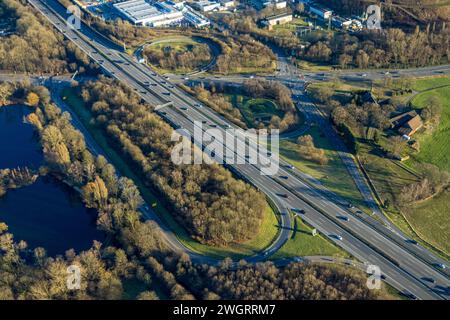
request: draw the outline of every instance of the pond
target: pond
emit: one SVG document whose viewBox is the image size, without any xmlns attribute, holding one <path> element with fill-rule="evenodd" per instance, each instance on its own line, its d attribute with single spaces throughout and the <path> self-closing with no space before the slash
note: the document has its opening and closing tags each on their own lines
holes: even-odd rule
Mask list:
<svg viewBox="0 0 450 320">
<path fill-rule="evenodd" d="M 8 226 L 16 241 L 25 240 L 28 244 L 29 248 L 44 247 L 49 255 L 62 254 L 68 249 L 73 248 L 78 252 L 90 248 L 94 239 L 100 241 L 104 239 L 103 233 L 97 230 L 95 223 L 96 212 L 85 207 L 78 196 L 71 188 L 52 177 L 40 177 L 34 184 L 17 189 L 9 190 L 6 195 L 0 198 L 0 221 L 4 221 Z"/>
<path fill-rule="evenodd" d="M 43 163 L 43 155 L 37 139 L 36 134 L 32 125 L 24 123 L 23 119 L 33 111 L 30 107 L 19 105 L 10 105 L 12 106 L 0 107 L 0 169 L 9 168 L 25 167 L 25 166 L 36 169 Z"/>
<path fill-rule="evenodd" d="M 44 247 L 49 255 L 63 254 L 67 250 L 72 248 L 79 252 L 90 248 L 94 240 L 104 241 L 104 234 L 96 229 L 95 221 L 96 217 L 96 210 L 86 209 L 79 196 L 73 189 L 51 176 L 41 177 L 32 185 L 7 191 L 6 195 L 0 198 L 0 221 L 5 222 L 8 226 L 16 241 L 25 240 L 29 248 Z M 23 123 L 22 118 L 32 111 L 24 106 L 8 106 L 0 109 L 0 147 L 2 151 L 0 158 L 0 168 L 11 168 L 27 166 L 37 168 L 43 163 L 43 158 L 38 141 L 31 125 Z"/>
</svg>

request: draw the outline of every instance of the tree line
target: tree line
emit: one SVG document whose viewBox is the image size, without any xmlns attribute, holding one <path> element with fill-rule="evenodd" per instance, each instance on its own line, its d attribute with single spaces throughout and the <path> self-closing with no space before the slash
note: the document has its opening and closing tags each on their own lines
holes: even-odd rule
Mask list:
<svg viewBox="0 0 450 320">
<path fill-rule="evenodd" d="M 5 0 L 0 3 L 0 22 L 8 18 L 8 23 L 14 23 L 14 34 L 2 38 L 0 45 L 0 69 L 20 72 L 39 73 L 49 73 L 54 74 L 66 72 L 72 72 L 78 69 L 80 72 L 97 70 L 95 64 L 91 64 L 89 58 L 71 42 L 64 39 L 63 35 L 53 31 L 53 28 L 42 16 L 31 11 L 29 5 L 25 5 L 26 2 L 22 0 Z"/>
</svg>

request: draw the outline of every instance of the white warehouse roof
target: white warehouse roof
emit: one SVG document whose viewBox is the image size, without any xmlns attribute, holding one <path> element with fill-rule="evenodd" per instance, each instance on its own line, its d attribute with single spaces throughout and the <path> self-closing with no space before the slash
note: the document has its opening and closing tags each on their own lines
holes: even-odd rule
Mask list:
<svg viewBox="0 0 450 320">
<path fill-rule="evenodd" d="M 173 21 L 177 19 L 182 19 L 183 16 L 181 12 L 170 5 L 165 3 L 156 2 L 150 3 L 144 0 L 131 0 L 123 2 L 114 4 L 114 7 L 121 12 L 121 14 L 131 21 L 135 24 L 150 25 L 163 24 L 163 19 L 167 22 Z"/>
</svg>

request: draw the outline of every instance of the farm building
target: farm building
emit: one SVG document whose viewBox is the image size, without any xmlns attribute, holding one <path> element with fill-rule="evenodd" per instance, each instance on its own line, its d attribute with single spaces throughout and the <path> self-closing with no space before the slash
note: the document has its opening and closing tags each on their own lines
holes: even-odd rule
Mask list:
<svg viewBox="0 0 450 320">
<path fill-rule="evenodd" d="M 393 128 L 397 130 L 399 134 L 410 137 L 421 128 L 422 128 L 423 124 L 421 117 L 414 110 L 396 116 L 390 119 L 391 124 Z"/>
</svg>

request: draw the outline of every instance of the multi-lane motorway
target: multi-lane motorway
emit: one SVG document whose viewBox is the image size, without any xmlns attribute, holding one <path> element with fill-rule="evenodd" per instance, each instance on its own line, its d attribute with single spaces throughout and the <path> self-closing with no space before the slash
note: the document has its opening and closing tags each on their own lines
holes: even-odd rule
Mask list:
<svg viewBox="0 0 450 320">
<path fill-rule="evenodd" d="M 448 299 L 450 283 L 446 270 L 439 269 L 438 265 L 446 262 L 421 247 L 407 242 L 404 236 L 380 224 L 376 225 L 350 212 L 342 204 L 337 203 L 324 192 L 310 184 L 301 174 L 282 161 L 279 172 L 274 176 L 261 175 L 260 167 L 251 163 L 226 165 L 227 167 L 254 185 L 268 196 L 280 210 L 280 233 L 275 242 L 261 254 L 247 259 L 251 262 L 263 260 L 279 249 L 289 239 L 291 224 L 289 209 L 304 209 L 303 219 L 316 228 L 345 250 L 364 263 L 379 266 L 386 281 L 398 289 L 411 293 L 421 299 Z M 78 46 L 95 61 L 101 65 L 105 73 L 120 80 L 134 89 L 149 104 L 157 107 L 159 114 L 177 128 L 181 127 L 193 134 L 194 121 L 204 122 L 205 127 L 213 126 L 225 136 L 226 130 L 231 124 L 211 110 L 205 107 L 199 108 L 198 102 L 168 80 L 158 75 L 123 52 L 121 48 L 113 44 L 82 23 L 80 30 L 72 30 L 66 23 L 66 9 L 53 0 L 29 0 L 55 27 Z M 210 258 L 199 255 L 184 247 L 159 219 L 154 218 L 160 225 L 172 247 L 187 252 L 195 260 L 202 262 L 210 262 Z M 233 152 L 233 158 L 246 162 L 244 155 Z M 148 216 L 152 215 L 151 209 L 146 209 Z"/>
</svg>

